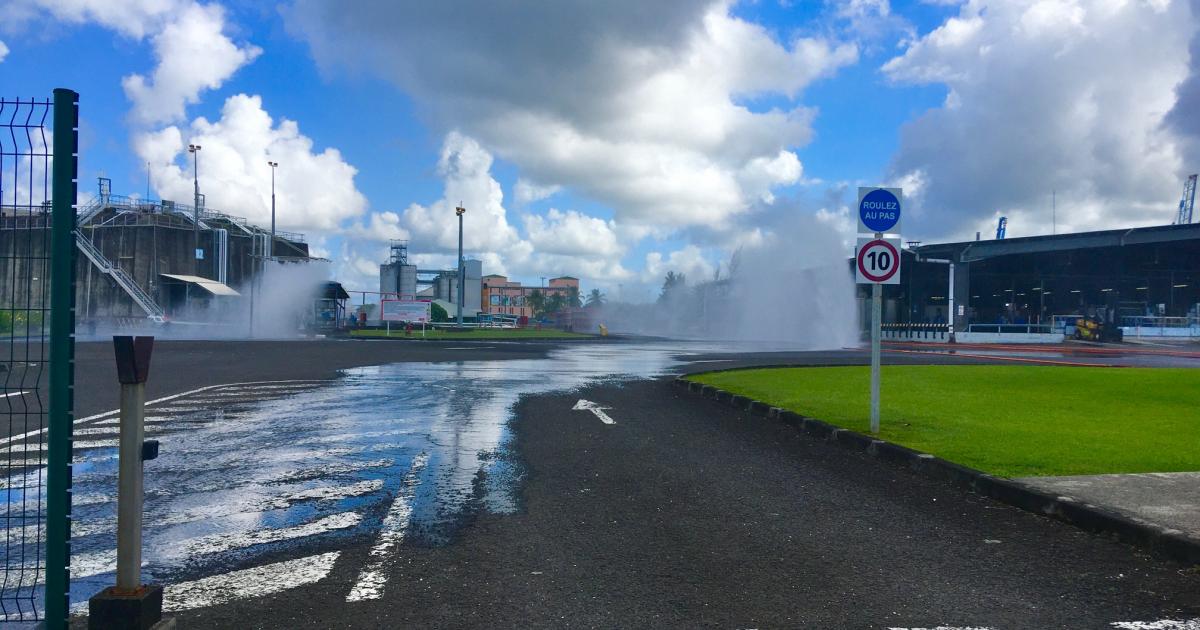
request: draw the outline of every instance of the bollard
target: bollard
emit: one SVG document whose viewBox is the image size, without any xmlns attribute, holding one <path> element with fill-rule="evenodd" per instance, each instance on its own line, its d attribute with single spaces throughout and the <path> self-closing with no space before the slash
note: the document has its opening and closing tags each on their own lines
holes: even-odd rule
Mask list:
<svg viewBox="0 0 1200 630">
<path fill-rule="evenodd" d="M 143 461 L 158 456 L 158 442 L 144 442 L 144 422 L 145 388 L 153 345 L 153 337 L 113 336 L 120 392 L 119 459 L 116 586 L 105 589 L 89 600 L 89 629 L 105 628 L 147 630 L 159 623 L 162 616 L 162 586 L 141 584 L 142 525 L 143 505 Z"/>
</svg>

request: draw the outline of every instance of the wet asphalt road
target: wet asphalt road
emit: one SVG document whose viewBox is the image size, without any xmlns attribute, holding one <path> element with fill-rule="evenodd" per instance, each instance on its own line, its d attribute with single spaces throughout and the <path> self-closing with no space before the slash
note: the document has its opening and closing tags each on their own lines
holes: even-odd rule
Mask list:
<svg viewBox="0 0 1200 630">
<path fill-rule="evenodd" d="M 860 628 L 962 626 L 998 628 L 1108 628 L 1112 622 L 1200 616 L 1200 578 L 1193 570 L 1148 557 L 1139 551 L 803 437 L 788 428 L 677 391 L 664 379 L 605 383 L 569 393 L 524 396 L 514 409 L 512 454 L 521 467 L 518 511 L 499 515 L 477 506 L 460 514 L 461 524 L 448 544 L 433 544 L 419 534 L 400 544 L 385 567 L 389 580 L 379 600 L 346 602 L 378 540 L 361 534 L 337 541 L 341 553 L 322 580 L 277 594 L 175 613 L 183 627 L 745 627 Z M 580 397 L 603 404 L 617 424 L 605 425 L 589 412 L 570 410 Z M 859 362 L 844 353 L 803 355 L 815 363 Z M 790 363 L 775 354 L 739 358 L 738 364 Z M 718 367 L 712 363 L 672 366 L 671 373 Z M 259 559 L 258 563 L 296 558 L 295 549 Z M 718 355 L 699 354 L 690 358 L 715 362 Z"/>
<path fill-rule="evenodd" d="M 1119 621 L 1200 615 L 1197 575 L 1118 545 L 811 440 L 784 428 L 679 392 L 650 376 L 749 365 L 864 363 L 863 352 L 726 354 L 685 344 L 555 346 L 551 344 L 445 344 L 321 341 L 256 343 L 166 342 L 157 347 L 150 397 L 221 383 L 294 379 L 294 384 L 224 387 L 166 402 L 157 412 L 166 456 L 148 466 L 148 553 L 151 574 L 165 576 L 182 627 L 794 627 L 885 627 L 1098 628 Z M 106 580 L 110 499 L 103 490 L 113 471 L 106 420 L 98 420 L 76 467 L 82 474 L 79 492 L 95 501 L 80 510 L 77 567 L 92 567 L 90 581 L 77 584 L 78 596 Z M 81 394 L 105 381 L 106 343 L 81 352 Z M 591 412 L 570 410 L 581 396 L 606 406 L 618 424 L 604 425 Z M 888 362 L 979 362 L 982 358 L 896 354 Z M 256 596 L 256 589 L 296 578 L 297 587 Z M 107 409 L 98 389 L 90 408 Z M 353 367 L 408 361 L 387 369 Z M 368 416 L 349 413 L 371 400 Z M 683 362 L 668 359 L 674 350 L 688 353 Z"/>
</svg>

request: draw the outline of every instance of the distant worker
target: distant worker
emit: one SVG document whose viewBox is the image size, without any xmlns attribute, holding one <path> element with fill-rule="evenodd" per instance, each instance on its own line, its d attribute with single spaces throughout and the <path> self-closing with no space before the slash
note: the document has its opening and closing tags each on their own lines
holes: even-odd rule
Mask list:
<svg viewBox="0 0 1200 630">
<path fill-rule="evenodd" d="M 608 329 L 605 324 L 601 323 L 600 323 L 598 327 L 600 332 L 601 337 L 606 337 L 608 334 Z"/>
</svg>

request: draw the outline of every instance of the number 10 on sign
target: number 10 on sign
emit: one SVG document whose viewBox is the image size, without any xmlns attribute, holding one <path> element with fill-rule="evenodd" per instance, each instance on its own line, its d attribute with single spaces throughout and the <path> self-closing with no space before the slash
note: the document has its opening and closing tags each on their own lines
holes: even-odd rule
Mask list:
<svg viewBox="0 0 1200 630">
<path fill-rule="evenodd" d="M 856 283 L 861 284 L 898 284 L 900 279 L 901 245 L 899 238 L 881 238 L 859 237 L 857 247 L 856 266 Z"/>
</svg>

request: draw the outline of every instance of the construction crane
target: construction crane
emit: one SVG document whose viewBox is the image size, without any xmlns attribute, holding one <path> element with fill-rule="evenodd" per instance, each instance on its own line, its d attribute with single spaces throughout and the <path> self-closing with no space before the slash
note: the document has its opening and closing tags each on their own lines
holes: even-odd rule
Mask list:
<svg viewBox="0 0 1200 630">
<path fill-rule="evenodd" d="M 1191 174 L 1185 184 L 1182 197 L 1179 205 L 1178 214 L 1175 224 L 1179 225 L 1192 223 L 1197 181 L 1198 174 Z"/>
<path fill-rule="evenodd" d="M 1002 216 L 999 218 L 998 225 L 996 231 L 996 240 L 1004 240 L 1006 233 L 1007 221 L 1007 217 Z"/>
</svg>

